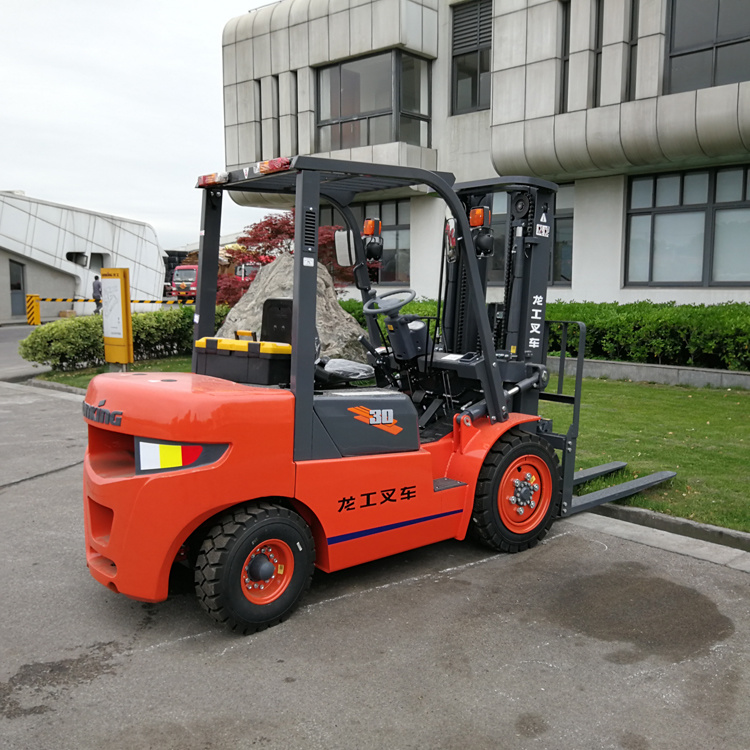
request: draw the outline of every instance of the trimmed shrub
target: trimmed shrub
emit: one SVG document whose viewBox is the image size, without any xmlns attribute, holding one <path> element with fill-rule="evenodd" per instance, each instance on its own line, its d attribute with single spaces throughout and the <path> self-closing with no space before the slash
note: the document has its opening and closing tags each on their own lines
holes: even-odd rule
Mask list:
<svg viewBox="0 0 750 750">
<path fill-rule="evenodd" d="M 102 316 L 87 316 L 76 318 L 64 319 L 38 327 L 19 344 L 19 353 L 24 359 L 64 371 L 105 364 L 102 323 Z M 139 360 L 189 354 L 192 350 L 194 308 L 190 306 L 181 306 L 176 309 L 132 314 L 134 360 Z M 215 330 L 223 323 L 230 308 L 226 304 L 216 307 Z"/>
</svg>

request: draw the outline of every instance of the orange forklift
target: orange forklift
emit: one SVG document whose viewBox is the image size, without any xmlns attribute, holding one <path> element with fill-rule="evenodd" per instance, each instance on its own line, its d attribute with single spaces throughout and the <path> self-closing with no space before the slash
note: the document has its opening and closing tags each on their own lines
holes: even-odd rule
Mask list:
<svg viewBox="0 0 750 750">
<path fill-rule="evenodd" d="M 328 573 L 440 541 L 473 536 L 496 551 L 519 552 L 535 546 L 548 532 L 554 520 L 639 491 L 675 476 L 666 471 L 577 498 L 574 486 L 625 466 L 620 462 L 574 473 L 585 327 L 579 323 L 574 396 L 562 393 L 566 345 L 564 341 L 556 392 L 548 394 L 546 286 L 554 229 L 555 185 L 535 178 L 506 178 L 454 185 L 454 175 L 418 169 L 298 156 L 199 178 L 203 199 L 192 373 L 109 373 L 92 379 L 82 410 L 90 431 L 83 475 L 87 565 L 94 578 L 111 590 L 148 603 L 166 600 L 172 567 L 192 566 L 199 603 L 212 619 L 243 635 L 278 623 L 291 613 L 309 587 L 315 566 Z M 296 207 L 293 300 L 267 300 L 260 332 L 224 340 L 213 335 L 222 200 L 228 191 L 288 196 Z M 366 263 L 383 255 L 378 216 L 359 226 L 351 208 L 367 194 L 405 196 L 416 187 L 444 200 L 447 218 L 436 317 L 427 320 L 401 311 L 416 294 L 411 290 L 374 290 Z M 321 359 L 316 342 L 316 293 L 320 205 L 332 205 L 345 229 L 336 235 L 338 262 L 351 267 L 363 301 L 368 333 L 361 338 L 370 365 Z M 503 305 L 486 304 L 487 262 L 496 249 L 489 218 L 494 193 L 508 193 L 505 296 Z M 554 433 L 551 421 L 539 417 L 539 398 L 570 404 L 574 416 L 566 433 Z"/>
</svg>

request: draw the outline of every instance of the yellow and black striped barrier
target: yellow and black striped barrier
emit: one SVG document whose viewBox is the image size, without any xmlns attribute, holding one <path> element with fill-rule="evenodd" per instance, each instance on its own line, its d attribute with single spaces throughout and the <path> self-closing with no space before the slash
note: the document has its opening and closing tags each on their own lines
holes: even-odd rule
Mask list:
<svg viewBox="0 0 750 750">
<path fill-rule="evenodd" d="M 73 297 L 41 297 L 38 295 L 26 294 L 26 312 L 28 325 L 41 325 L 40 302 L 97 302 L 93 298 Z M 135 299 L 130 300 L 131 304 L 149 304 L 172 305 L 195 305 L 195 299 L 177 299 L 161 300 Z"/>
</svg>

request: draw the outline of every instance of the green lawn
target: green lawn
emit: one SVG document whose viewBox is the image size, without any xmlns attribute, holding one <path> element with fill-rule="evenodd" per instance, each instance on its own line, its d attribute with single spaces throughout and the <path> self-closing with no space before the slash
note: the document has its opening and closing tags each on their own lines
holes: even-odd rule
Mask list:
<svg viewBox="0 0 750 750">
<path fill-rule="evenodd" d="M 67 372 L 52 371 L 38 375 L 36 379 L 54 382 L 80 388 L 87 388 L 89 382 L 94 376 L 111 371 L 109 365 L 103 365 L 98 367 L 88 368 Z M 141 361 L 130 365 L 130 370 L 136 372 L 148 371 L 169 372 L 189 372 L 191 368 L 191 356 L 175 356 L 167 358 Z"/>
<path fill-rule="evenodd" d="M 628 461 L 628 468 L 609 478 L 596 480 L 580 489 L 584 492 L 661 470 L 677 471 L 676 479 L 620 503 L 750 533 L 750 391 L 701 389 L 585 378 L 583 385 L 576 469 L 586 468 L 616 460 Z M 555 418 L 555 431 L 564 432 L 570 420 L 563 406 L 542 401 L 541 415 Z"/>
<path fill-rule="evenodd" d="M 598 379 L 584 379 L 583 387 L 576 469 L 585 468 L 616 460 L 627 461 L 628 467 L 616 475 L 596 480 L 578 490 L 584 492 L 661 470 L 677 471 L 676 479 L 620 503 L 750 533 L 750 391 L 701 389 Z M 70 373 L 46 373 L 38 378 L 85 388 L 92 376 L 110 370 L 106 366 Z M 190 371 L 190 357 L 174 357 L 166 359 L 140 362 L 132 366 L 133 371 Z M 560 405 L 541 401 L 541 416 L 554 418 L 555 431 L 566 432 L 572 410 Z M 566 391 L 573 381 L 569 377 L 566 381 Z"/>
</svg>

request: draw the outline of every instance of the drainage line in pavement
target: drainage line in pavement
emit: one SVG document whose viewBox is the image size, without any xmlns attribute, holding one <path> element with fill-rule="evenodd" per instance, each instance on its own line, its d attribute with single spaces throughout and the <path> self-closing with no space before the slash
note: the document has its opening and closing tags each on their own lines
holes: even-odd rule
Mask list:
<svg viewBox="0 0 750 750">
<path fill-rule="evenodd" d="M 6 484 L 0 485 L 0 490 L 2 490 L 19 484 L 25 482 L 51 475 L 79 465 L 83 464 L 83 460 L 81 460 L 69 465 L 68 465 L 55 469 L 11 482 Z"/>
</svg>

